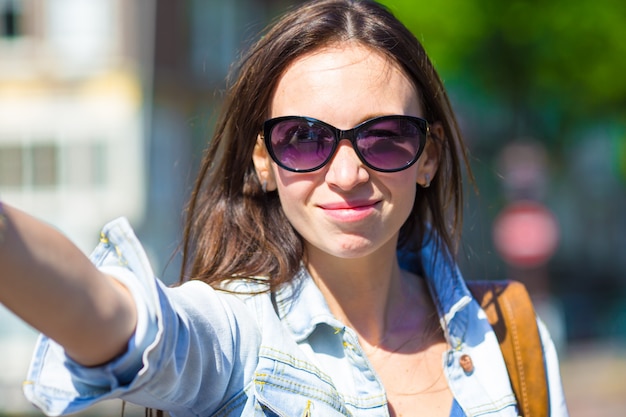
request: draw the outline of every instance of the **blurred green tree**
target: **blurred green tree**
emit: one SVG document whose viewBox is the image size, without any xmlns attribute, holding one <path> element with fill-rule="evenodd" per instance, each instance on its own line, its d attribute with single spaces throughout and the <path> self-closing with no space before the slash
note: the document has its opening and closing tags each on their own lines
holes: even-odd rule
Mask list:
<svg viewBox="0 0 626 417">
<path fill-rule="evenodd" d="M 382 0 L 413 32 L 423 43 L 445 81 L 456 88 L 491 97 L 512 112 L 515 124 L 542 130 L 535 121 L 549 118 L 553 132 L 543 132 L 545 138 L 560 136 L 585 120 L 608 119 L 623 123 L 626 109 L 626 3 L 622 0 L 445 0 L 433 1 L 409 0 Z"/>
</svg>

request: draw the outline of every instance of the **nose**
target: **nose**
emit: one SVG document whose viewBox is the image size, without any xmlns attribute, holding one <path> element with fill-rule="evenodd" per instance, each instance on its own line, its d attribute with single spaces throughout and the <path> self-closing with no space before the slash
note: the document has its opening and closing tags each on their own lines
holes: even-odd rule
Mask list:
<svg viewBox="0 0 626 417">
<path fill-rule="evenodd" d="M 360 184 L 367 182 L 369 179 L 369 173 L 355 151 L 350 141 L 346 139 L 340 141 L 335 154 L 329 163 L 328 169 L 326 173 L 326 182 L 343 190 L 349 190 Z"/>
</svg>

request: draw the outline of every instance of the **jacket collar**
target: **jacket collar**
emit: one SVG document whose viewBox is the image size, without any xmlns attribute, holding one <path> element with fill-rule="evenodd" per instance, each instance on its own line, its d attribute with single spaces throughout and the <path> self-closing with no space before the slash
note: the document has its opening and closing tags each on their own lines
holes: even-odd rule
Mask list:
<svg viewBox="0 0 626 417">
<path fill-rule="evenodd" d="M 465 283 L 461 273 L 456 263 L 444 244 L 434 233 L 426 234 L 420 252 L 398 251 L 399 262 L 401 267 L 411 272 L 421 274 L 425 278 L 440 319 L 442 327 L 445 331 L 447 338 L 454 349 L 461 344 L 468 325 L 469 313 L 465 308 L 473 299 Z"/>
<path fill-rule="evenodd" d="M 284 286 L 276 292 L 274 299 L 275 307 L 278 315 L 281 320 L 288 328 L 298 343 L 308 338 L 318 325 L 324 323 L 333 327 L 338 331 L 345 327 L 342 323 L 333 316 L 324 297 L 305 267 L 302 264 L 300 269 L 290 284 Z"/>
<path fill-rule="evenodd" d="M 453 348 L 461 344 L 467 328 L 469 319 L 466 307 L 472 300 L 470 293 L 455 262 L 442 243 L 432 234 L 425 238 L 420 252 L 398 252 L 399 261 L 402 268 L 424 276 L 446 335 Z M 322 294 L 303 265 L 290 284 L 283 287 L 275 294 L 274 300 L 278 315 L 299 342 L 307 338 L 319 324 L 324 323 L 333 327 L 338 331 L 345 327 L 333 316 Z"/>
</svg>

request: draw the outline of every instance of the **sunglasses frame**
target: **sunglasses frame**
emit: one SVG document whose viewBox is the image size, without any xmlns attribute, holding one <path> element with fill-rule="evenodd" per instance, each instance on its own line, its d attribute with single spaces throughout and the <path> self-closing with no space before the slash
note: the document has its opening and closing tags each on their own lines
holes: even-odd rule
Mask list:
<svg viewBox="0 0 626 417">
<path fill-rule="evenodd" d="M 328 164 L 333 157 L 341 140 L 346 139 L 350 141 L 355 152 L 363 164 L 373 170 L 380 172 L 396 172 L 404 170 L 413 165 L 420 157 L 426 145 L 427 138 L 430 134 L 430 130 L 429 123 L 424 119 L 419 117 L 404 115 L 387 115 L 369 119 L 363 122 L 351 129 L 346 130 L 342 130 L 331 125 L 325 122 L 311 117 L 303 116 L 284 116 L 266 120 L 263 124 L 263 139 L 267 150 L 271 158 L 279 167 L 292 172 L 304 173 L 316 171 Z M 369 125 L 387 120 L 396 120 L 398 119 L 408 121 L 415 124 L 421 132 L 419 147 L 415 156 L 409 163 L 398 168 L 390 169 L 381 168 L 374 166 L 366 160 L 359 150 L 356 143 L 358 131 Z M 333 133 L 334 137 L 333 147 L 327 158 L 320 164 L 312 168 L 304 169 L 292 168 L 284 165 L 278 158 L 274 152 L 271 136 L 272 129 L 278 124 L 290 120 L 300 120 L 309 123 L 319 124 L 328 129 Z"/>
</svg>

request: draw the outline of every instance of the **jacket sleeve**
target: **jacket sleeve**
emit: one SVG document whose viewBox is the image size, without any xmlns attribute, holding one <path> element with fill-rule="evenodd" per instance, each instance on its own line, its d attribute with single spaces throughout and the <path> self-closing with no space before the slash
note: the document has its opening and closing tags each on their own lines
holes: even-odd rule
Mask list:
<svg viewBox="0 0 626 417">
<path fill-rule="evenodd" d="M 101 242 L 91 256 L 92 261 L 103 271 L 119 280 L 130 289 L 137 307 L 138 321 L 136 329 L 124 354 L 110 362 L 96 367 L 85 367 L 78 364 L 66 355 L 61 346 L 43 335 L 39 338 L 24 387 L 26 397 L 48 415 L 62 415 L 80 411 L 103 399 L 120 398 L 136 404 L 174 412 L 178 415 L 209 415 L 227 401 L 242 391 L 254 373 L 260 341 L 260 333 L 253 315 L 245 304 L 236 296 L 216 291 L 206 284 L 198 281 L 189 282 L 175 288 L 168 288 L 154 276 L 144 252 L 125 219 L 118 219 L 105 226 Z"/>
<path fill-rule="evenodd" d="M 559 363 L 555 346 L 549 333 L 544 323 L 538 318 L 538 327 L 544 354 L 544 358 L 546 370 L 546 374 L 548 385 L 548 393 L 551 417 L 565 417 L 569 416 L 566 404 L 560 373 Z"/>
</svg>

